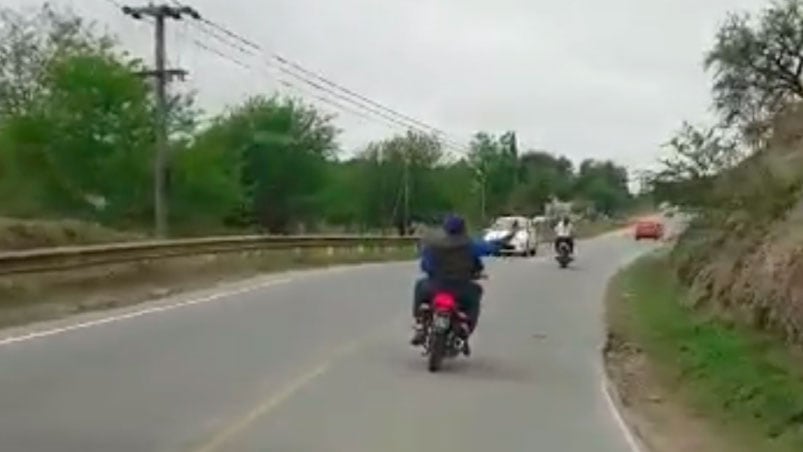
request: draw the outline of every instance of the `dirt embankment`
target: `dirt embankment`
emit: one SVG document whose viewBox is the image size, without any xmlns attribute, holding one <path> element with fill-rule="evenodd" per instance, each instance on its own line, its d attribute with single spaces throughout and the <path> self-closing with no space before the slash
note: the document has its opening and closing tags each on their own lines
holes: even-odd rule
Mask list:
<svg viewBox="0 0 803 452">
<path fill-rule="evenodd" d="M 120 232 L 95 224 L 72 220 L 49 221 L 45 220 L 25 220 L 5 218 L 0 217 L 0 252 L 36 248 L 78 245 L 100 244 L 145 239 L 144 235 Z"/>
<path fill-rule="evenodd" d="M 790 342 L 803 344 L 803 191 L 803 106 L 778 119 L 775 131 L 766 148 L 722 178 L 717 188 L 725 202 L 717 211 L 701 215 L 681 238 L 672 256 L 678 275 L 692 290 L 691 304 L 716 314 L 726 321 L 746 323 L 755 328 L 771 332 Z"/>
</svg>

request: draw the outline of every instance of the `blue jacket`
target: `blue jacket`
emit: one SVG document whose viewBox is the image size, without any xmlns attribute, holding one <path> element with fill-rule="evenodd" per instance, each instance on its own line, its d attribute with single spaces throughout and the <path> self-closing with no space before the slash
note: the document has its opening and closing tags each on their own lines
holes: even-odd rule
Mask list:
<svg viewBox="0 0 803 452">
<path fill-rule="evenodd" d="M 482 240 L 472 240 L 472 251 L 476 267 L 481 271 L 484 267 L 482 261 L 482 257 L 494 254 L 498 248 L 499 244 Z M 430 248 L 424 247 L 421 252 L 420 269 L 430 277 L 431 277 L 434 271 L 434 263 L 432 253 Z"/>
</svg>

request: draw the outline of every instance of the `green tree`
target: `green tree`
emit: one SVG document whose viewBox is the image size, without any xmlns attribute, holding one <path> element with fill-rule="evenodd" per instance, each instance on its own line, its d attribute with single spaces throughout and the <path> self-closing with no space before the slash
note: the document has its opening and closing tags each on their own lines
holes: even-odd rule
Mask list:
<svg viewBox="0 0 803 452">
<path fill-rule="evenodd" d="M 296 99 L 256 96 L 218 119 L 213 126 L 198 136 L 198 147 L 210 146 L 211 157 L 198 157 L 222 161 L 225 169 L 220 181 L 227 189 L 226 194 L 218 200 L 222 212 L 227 203 L 244 200 L 233 220 L 240 225 L 257 225 L 271 232 L 285 233 L 295 227 L 314 223 L 320 206 L 320 192 L 325 189 L 327 161 L 335 156 L 337 129 L 333 126 L 331 117 Z M 235 184 L 233 176 L 239 171 L 240 187 Z M 194 148 L 187 149 L 189 160 L 194 154 Z"/>
<path fill-rule="evenodd" d="M 180 232 L 194 234 L 221 230 L 231 225 L 241 225 L 248 222 L 245 218 L 249 218 L 250 209 L 247 190 L 243 183 L 243 158 L 236 148 L 231 147 L 231 124 L 219 117 L 210 127 L 199 133 L 189 145 L 177 147 L 172 161 L 170 211 L 171 219 Z"/>
<path fill-rule="evenodd" d="M 410 220 L 432 216 L 441 210 L 448 208 L 449 202 L 442 190 L 438 175 L 442 167 L 443 152 L 440 141 L 432 136 L 409 131 L 403 135 L 397 135 L 389 139 L 372 143 L 364 150 L 353 164 L 358 165 L 361 170 L 359 174 L 360 182 L 356 190 L 354 199 L 363 206 L 358 216 L 362 224 L 373 227 L 401 226 L 405 219 Z"/>
<path fill-rule="evenodd" d="M 564 157 L 558 157 L 546 152 L 529 152 L 522 155 L 520 159 L 520 184 L 513 193 L 511 202 L 515 210 L 530 214 L 543 213 L 544 205 L 553 198 L 565 200 L 571 199 L 574 180 L 573 165 L 571 161 Z"/>
<path fill-rule="evenodd" d="M 626 207 L 629 203 L 631 197 L 628 188 L 628 174 L 626 168 L 620 166 L 609 160 L 601 161 L 588 159 L 581 162 L 574 189 L 576 198 L 587 200 L 592 203 L 596 212 L 612 215 Z"/>
<path fill-rule="evenodd" d="M 751 139 L 758 139 L 766 130 L 766 121 L 789 101 L 803 98 L 803 9 L 801 0 L 781 0 L 772 3 L 756 20 L 750 14 L 730 14 L 723 26 L 719 29 L 714 46 L 706 55 L 705 64 L 714 73 L 714 105 L 722 115 L 727 124 L 737 124 L 743 127 Z"/>
<path fill-rule="evenodd" d="M 700 128 L 684 122 L 681 128 L 665 146 L 672 152 L 668 157 L 661 159 L 661 168 L 650 176 L 650 184 L 656 196 L 659 200 L 692 207 L 700 207 L 714 201 L 710 197 L 716 176 L 733 167 L 741 160 L 742 156 L 735 141 L 726 137 L 720 128 Z"/>
<path fill-rule="evenodd" d="M 470 151 L 468 157 L 468 162 L 475 171 L 477 183 L 480 188 L 481 195 L 484 200 L 483 217 L 494 216 L 508 210 L 510 197 L 516 185 L 516 175 L 518 171 L 517 150 L 510 145 L 510 135 L 506 136 L 507 143 L 486 132 L 478 132 L 470 144 Z"/>
<path fill-rule="evenodd" d="M 152 111 L 146 84 L 131 71 L 137 67 L 135 63 L 126 63 L 109 50 L 66 50 L 48 63 L 46 75 L 42 79 L 45 90 L 25 104 L 23 109 L 9 110 L 3 121 L 2 137 L 6 166 L 9 170 L 5 190 L 15 190 L 18 195 L 34 205 L 34 210 L 103 220 L 124 219 L 135 221 L 143 217 L 149 206 L 149 150 L 153 134 Z"/>
<path fill-rule="evenodd" d="M 58 10 L 46 2 L 42 7 L 27 14 L 7 8 L 0 8 L 0 120 L 10 115 L 26 113 L 34 102 L 46 91 L 50 74 L 50 64 L 64 54 L 86 53 L 91 54 L 105 53 L 113 47 L 114 41 L 110 36 L 95 34 L 92 24 L 69 12 Z"/>
</svg>

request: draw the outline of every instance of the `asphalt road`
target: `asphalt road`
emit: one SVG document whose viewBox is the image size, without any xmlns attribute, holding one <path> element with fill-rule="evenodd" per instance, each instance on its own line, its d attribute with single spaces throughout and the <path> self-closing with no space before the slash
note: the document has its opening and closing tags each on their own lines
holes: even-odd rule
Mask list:
<svg viewBox="0 0 803 452">
<path fill-rule="evenodd" d="M 634 243 L 629 237 L 608 236 L 579 244 L 579 259 L 570 270 L 560 270 L 549 255 L 527 260 L 513 258 L 490 263 L 482 316 L 470 359 L 447 362 L 442 373 L 428 374 L 424 358 L 406 344 L 410 335 L 409 300 L 416 268 L 410 263 L 291 273 L 121 311 L 100 313 L 30 330 L 0 332 L 0 452 L 250 451 L 287 452 L 343 451 L 350 452 L 477 451 L 632 452 L 601 389 L 602 297 L 607 280 L 619 266 L 654 245 Z"/>
</svg>

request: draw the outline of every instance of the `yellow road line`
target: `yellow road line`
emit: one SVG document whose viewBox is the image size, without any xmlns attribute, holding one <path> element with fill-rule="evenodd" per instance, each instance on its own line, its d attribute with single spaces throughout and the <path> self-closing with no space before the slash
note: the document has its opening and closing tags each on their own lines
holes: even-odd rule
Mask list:
<svg viewBox="0 0 803 452">
<path fill-rule="evenodd" d="M 328 371 L 335 359 L 352 352 L 368 339 L 367 337 L 362 339 L 349 342 L 332 352 L 327 359 L 309 371 L 295 378 L 287 385 L 260 402 L 257 406 L 243 416 L 238 418 L 200 447 L 193 452 L 212 452 L 223 450 L 223 446 L 231 440 L 245 431 L 259 419 L 270 414 L 281 405 L 310 383 Z"/>
<path fill-rule="evenodd" d="M 277 393 L 264 400 L 259 404 L 255 408 L 220 432 L 204 445 L 196 450 L 196 452 L 212 452 L 220 449 L 230 440 L 244 431 L 260 418 L 271 413 L 275 409 L 309 383 L 327 371 L 332 361 L 327 361 L 310 371 L 296 378 L 292 382 Z"/>
</svg>

